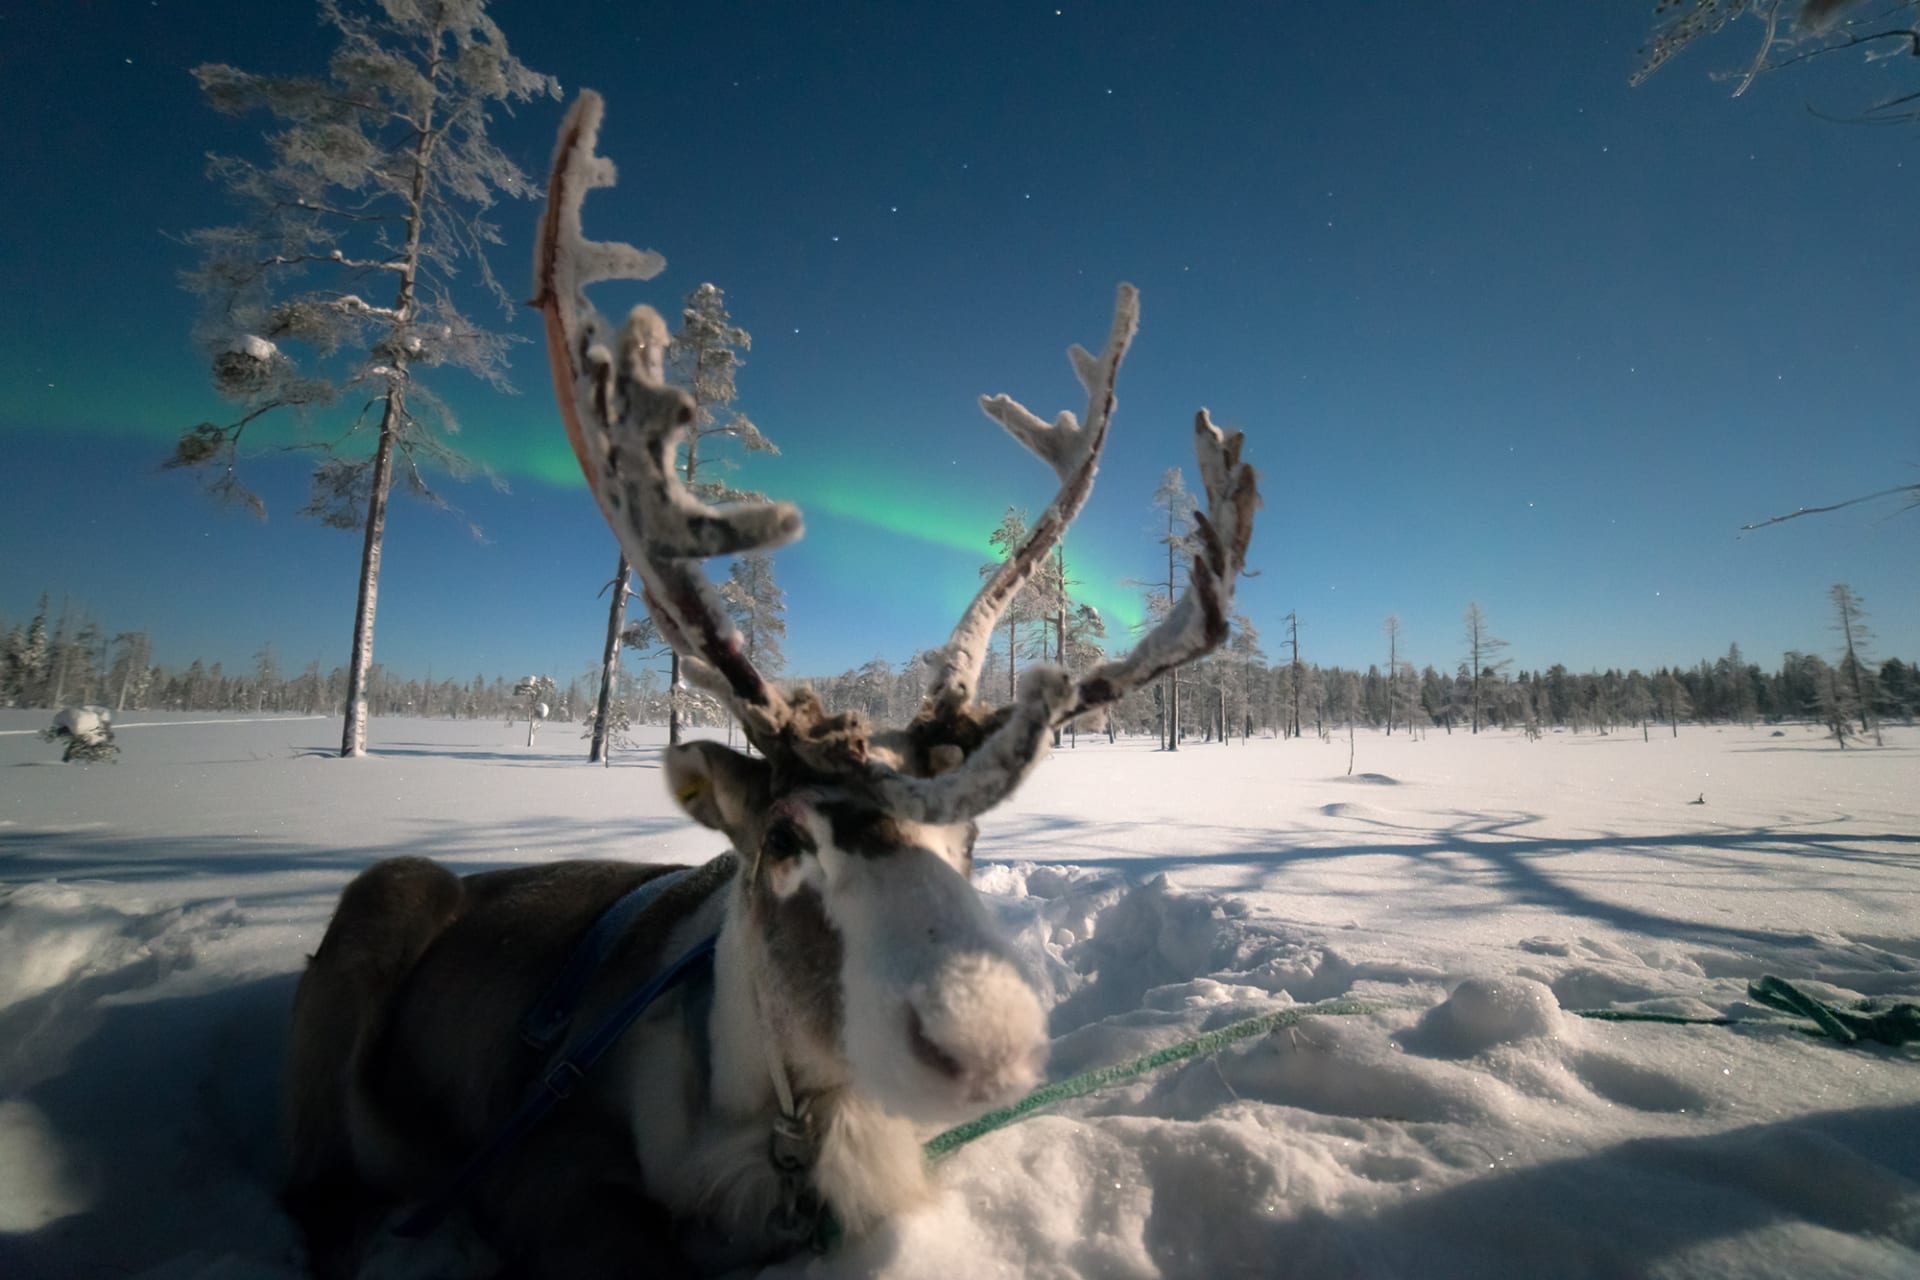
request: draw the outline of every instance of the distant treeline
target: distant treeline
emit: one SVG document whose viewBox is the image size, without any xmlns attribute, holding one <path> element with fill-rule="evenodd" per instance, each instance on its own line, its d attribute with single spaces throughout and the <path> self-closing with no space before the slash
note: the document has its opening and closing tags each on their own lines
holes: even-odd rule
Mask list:
<svg viewBox="0 0 1920 1280">
<path fill-rule="evenodd" d="M 1830 663 L 1816 654 L 1788 652 L 1774 671 L 1747 661 L 1735 645 L 1727 656 L 1683 667 L 1576 674 L 1557 664 L 1544 671 L 1481 670 L 1477 686 L 1482 725 L 1536 731 L 1544 727 L 1602 732 L 1660 724 L 1807 721 L 1824 724 L 1895 721 L 1911 724 L 1920 709 L 1920 668 L 1896 658 L 1878 664 Z M 1226 655 L 1181 670 L 1180 737 L 1204 741 L 1253 736 L 1325 735 L 1350 724 L 1387 731 L 1471 730 L 1476 682 L 1464 662 L 1452 674 L 1402 663 L 1392 676 L 1373 665 L 1362 671 L 1309 663 L 1270 665 Z M 921 682 L 916 663 L 896 669 L 879 660 L 856 670 L 810 681 L 832 711 L 860 709 L 876 720 L 898 723 L 916 706 Z M 1116 732 L 1164 736 L 1165 694 L 1157 685 L 1129 697 L 1113 712 Z M 1002 666 L 997 682 L 990 664 L 986 697 L 1004 701 L 1009 684 Z"/>
<path fill-rule="evenodd" d="M 1477 682 L 1464 662 L 1452 673 L 1402 662 L 1393 673 L 1305 663 L 1266 664 L 1258 655 L 1226 653 L 1182 669 L 1179 740 L 1196 741 L 1332 732 L 1349 724 L 1391 731 L 1472 729 L 1476 699 L 1483 725 L 1535 731 L 1547 727 L 1600 732 L 1662 724 L 1800 721 L 1822 723 L 1912 722 L 1920 709 L 1920 669 L 1896 657 L 1874 663 L 1790 651 L 1773 670 L 1746 660 L 1736 645 L 1725 656 L 1690 666 L 1578 674 L 1559 664 L 1540 672 L 1482 668 Z M 283 670 L 272 645 L 264 646 L 246 671 L 195 661 L 180 669 L 152 664 L 149 636 L 139 631 L 109 634 L 86 618 L 64 617 L 49 625 L 44 608 L 30 622 L 0 630 L 0 705 L 19 707 L 102 705 L 116 711 L 147 710 L 340 714 L 347 690 L 344 666 L 323 672 L 316 661 L 295 674 Z M 525 676 L 434 680 L 393 675 L 376 664 L 369 685 L 373 714 L 510 720 L 526 718 L 532 707 Z M 832 711 L 861 710 L 879 724 L 901 724 L 916 710 L 925 682 L 917 655 L 900 665 L 879 658 L 840 674 L 808 679 Z M 629 651 L 614 702 L 622 724 L 663 723 L 669 706 L 664 671 Z M 1136 693 L 1087 730 L 1166 736 L 1166 697 L 1164 683 Z M 597 663 L 544 694 L 550 721 L 583 721 L 591 716 L 600 677 Z M 683 689 L 676 695 L 683 717 L 696 725 L 723 722 L 718 704 Z M 1017 674 L 1003 657 L 988 665 L 983 696 L 1002 701 Z"/>
</svg>

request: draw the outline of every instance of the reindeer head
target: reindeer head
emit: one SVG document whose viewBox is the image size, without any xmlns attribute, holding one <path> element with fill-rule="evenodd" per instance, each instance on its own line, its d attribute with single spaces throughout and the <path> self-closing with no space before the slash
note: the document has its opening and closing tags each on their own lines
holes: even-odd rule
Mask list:
<svg viewBox="0 0 1920 1280">
<path fill-rule="evenodd" d="M 1084 425 L 1069 411 L 1047 424 L 1004 395 L 981 400 L 984 410 L 1056 471 L 1060 492 L 974 600 L 935 659 L 927 699 L 911 724 L 876 730 L 857 714 L 828 716 L 810 690 L 782 691 L 755 670 L 699 560 L 784 545 L 802 534 L 799 510 L 784 502 L 705 506 L 678 478 L 674 450 L 694 416 L 688 395 L 663 383 L 666 325 L 650 307 L 636 308 L 615 336 L 583 297 L 584 286 L 606 278 L 650 278 L 665 266 L 659 255 L 583 238 L 579 213 L 586 190 L 614 183 L 612 165 L 594 153 L 602 102 L 582 93 L 562 128 L 536 255 L 536 283 L 563 422 L 590 489 L 642 582 L 642 595 L 662 635 L 682 656 L 686 677 L 724 699 L 761 759 L 703 741 L 670 749 L 666 769 L 675 797 L 693 818 L 727 835 L 747 868 L 742 884 L 758 941 L 756 984 L 782 1049 L 819 1088 L 854 1082 L 900 1113 L 931 1120 L 1002 1101 L 1034 1083 L 1046 1048 L 1044 1015 L 968 883 L 978 816 L 1009 796 L 1041 758 L 1052 730 L 1211 650 L 1223 640 L 1258 501 L 1253 470 L 1240 461 L 1241 435 L 1217 430 L 1202 410 L 1195 420 L 1196 451 L 1208 498 L 1186 594 L 1128 656 L 1076 677 L 1056 668 L 1030 668 L 1011 705 L 994 708 L 975 699 L 991 630 L 1087 500 L 1108 430 L 1118 369 L 1137 325 L 1137 294 L 1123 284 L 1103 354 L 1068 353 L 1089 398 Z"/>
</svg>

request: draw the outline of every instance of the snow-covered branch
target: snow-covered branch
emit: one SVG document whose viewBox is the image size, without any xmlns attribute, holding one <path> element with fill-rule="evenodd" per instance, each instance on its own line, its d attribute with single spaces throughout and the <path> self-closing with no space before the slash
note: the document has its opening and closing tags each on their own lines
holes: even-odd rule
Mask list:
<svg viewBox="0 0 1920 1280">
<path fill-rule="evenodd" d="M 341 250 L 336 249 L 326 254 L 277 254 L 260 261 L 259 266 L 297 265 L 315 262 L 323 262 L 359 270 L 376 270 L 403 273 L 407 265 L 402 261 L 377 261 L 347 258 Z"/>
</svg>

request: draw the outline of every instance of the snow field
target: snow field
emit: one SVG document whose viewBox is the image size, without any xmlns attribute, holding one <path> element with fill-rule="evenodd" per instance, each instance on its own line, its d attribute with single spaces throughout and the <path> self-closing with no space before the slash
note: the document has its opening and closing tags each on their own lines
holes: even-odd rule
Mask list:
<svg viewBox="0 0 1920 1280">
<path fill-rule="evenodd" d="M 1920 1273 L 1920 1050 L 1839 1047 L 1772 1024 L 1725 1029 L 1592 1022 L 1569 1011 L 1597 1007 L 1771 1018 L 1745 997 L 1746 980 L 1771 971 L 1828 998 L 1920 994 L 1920 732 L 1897 731 L 1883 750 L 1840 753 L 1804 729 L 1687 729 L 1678 737 L 1360 736 L 1350 777 L 1346 740 L 1153 748 L 1081 739 L 982 824 L 977 878 L 1052 1009 L 1052 1079 L 1129 1058 L 1288 1004 L 1346 997 L 1385 1006 L 1375 1015 L 1321 1017 L 1042 1114 L 965 1146 L 943 1162 L 944 1201 L 827 1260 L 799 1259 L 769 1274 L 825 1276 L 1911 1276 Z M 529 751 L 523 724 L 375 721 L 376 760 L 329 759 L 337 721 L 129 725 L 118 765 L 58 765 L 57 750 L 24 734 L 0 740 L 0 1276 L 138 1275 L 153 1280 L 297 1275 L 294 1233 L 273 1204 L 277 1074 L 293 980 L 347 876 L 379 855 L 422 851 L 464 869 L 570 855 L 692 862 L 716 852 L 714 836 L 677 817 L 657 775 L 657 743 L 592 769 L 568 726 L 545 726 Z"/>
</svg>

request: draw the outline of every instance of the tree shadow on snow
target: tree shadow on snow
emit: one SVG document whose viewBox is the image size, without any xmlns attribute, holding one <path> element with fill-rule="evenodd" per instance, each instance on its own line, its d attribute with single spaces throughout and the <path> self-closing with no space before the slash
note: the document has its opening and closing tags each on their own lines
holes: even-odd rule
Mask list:
<svg viewBox="0 0 1920 1280">
<path fill-rule="evenodd" d="M 1353 858 L 1395 857 L 1418 863 L 1413 875 L 1439 886 L 1498 896 L 1499 903 L 1477 909 L 1489 913 L 1524 905 L 1657 938 L 1745 951 L 1760 947 L 1792 951 L 1829 946 L 1819 937 L 1666 915 L 1592 893 L 1553 871 L 1556 861 L 1591 853 L 1673 855 L 1659 867 L 1660 884 L 1700 870 L 1745 877 L 1739 892 L 1804 893 L 1805 884 L 1767 884 L 1759 858 L 1840 861 L 1856 867 L 1911 873 L 1920 854 L 1920 834 L 1771 828 L 1579 837 L 1527 835 L 1524 829 L 1544 820 L 1538 813 L 1448 811 L 1444 826 L 1341 815 L 1388 838 L 1315 843 L 1304 828 L 1299 843 L 1277 843 L 1291 833 L 1276 829 L 1201 823 L 1181 824 L 1183 838 L 1201 852 L 1174 854 L 1115 854 L 1112 824 L 1057 815 L 1033 815 L 993 832 L 980 851 L 984 860 L 1001 861 L 1024 857 L 1118 871 L 1132 880 L 1199 870 L 1227 890 L 1285 892 L 1289 875 L 1315 865 Z M 1649 873 L 1609 869 L 1599 875 L 1602 883 L 1629 884 Z M 1855 886 L 1870 896 L 1913 892 L 1904 878 L 1899 884 Z M 1401 903 L 1395 909 L 1418 914 L 1418 903 Z M 1338 896 L 1321 884 L 1312 891 L 1319 897 Z M 1821 894 L 1847 893 L 1838 886 L 1822 885 Z M 1371 897 L 1376 888 L 1355 891 Z"/>
<path fill-rule="evenodd" d="M 581 755 L 571 749 L 564 755 L 539 747 L 517 749 L 444 743 L 382 743 L 369 746 L 370 758 L 434 759 L 520 768 L 582 768 Z M 615 752 L 611 769 L 659 769 L 663 747 L 646 746 Z M 297 749 L 291 753 L 294 758 L 341 759 L 336 746 Z"/>
<path fill-rule="evenodd" d="M 1184 1196 L 1156 1205 L 1145 1226 L 1145 1243 L 1166 1274 L 1223 1276 L 1477 1279 L 1488 1276 L 1552 1276 L 1565 1280 L 1640 1278 L 1694 1250 L 1720 1249 L 1717 1263 L 1702 1258 L 1698 1270 L 1720 1274 L 1849 1274 L 1864 1264 L 1879 1272 L 1898 1265 L 1920 1246 L 1920 1222 L 1913 1217 L 1911 1189 L 1920 1176 L 1920 1103 L 1833 1111 L 1711 1135 L 1635 1139 L 1585 1155 L 1468 1179 L 1434 1192 L 1411 1191 L 1374 1212 L 1303 1212 L 1275 1220 L 1254 1210 L 1225 1216 L 1196 1211 Z M 1249 1198 L 1286 1202 L 1285 1186 L 1250 1189 Z M 1471 1167 L 1483 1168 L 1504 1154 L 1485 1150 Z M 1860 1252 L 1852 1253 L 1829 1233 L 1854 1238 Z M 1788 1234 L 1766 1230 L 1795 1224 L 1815 1229 Z"/>
<path fill-rule="evenodd" d="M 429 856 L 461 874 L 505 865 L 571 858 L 618 858 L 634 854 L 650 839 L 685 829 L 684 818 L 666 816 L 616 820 L 532 818 L 505 822 L 421 822 L 378 845 L 329 848 L 252 836 L 169 836 L 131 835 L 107 829 L 45 830 L 0 827 L 0 885 L 47 879 L 102 879 L 118 884 L 163 884 L 177 897 L 180 886 L 199 878 L 262 878 L 266 883 L 258 900 L 244 893 L 236 896 L 244 903 L 286 895 L 282 877 L 289 872 L 327 873 L 343 880 L 380 858 L 402 855 Z"/>
</svg>

